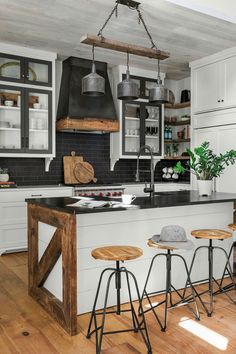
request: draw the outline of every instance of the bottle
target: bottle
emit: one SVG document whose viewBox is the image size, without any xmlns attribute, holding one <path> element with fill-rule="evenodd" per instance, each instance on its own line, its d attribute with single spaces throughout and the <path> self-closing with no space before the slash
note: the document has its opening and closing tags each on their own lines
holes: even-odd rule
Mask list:
<svg viewBox="0 0 236 354">
<path fill-rule="evenodd" d="M 172 140 L 172 129 L 173 128 L 169 127 L 168 134 L 168 139 L 171 140 Z"/>
<path fill-rule="evenodd" d="M 169 127 L 165 126 L 164 131 L 164 140 L 167 140 L 168 138 L 168 128 Z"/>
</svg>

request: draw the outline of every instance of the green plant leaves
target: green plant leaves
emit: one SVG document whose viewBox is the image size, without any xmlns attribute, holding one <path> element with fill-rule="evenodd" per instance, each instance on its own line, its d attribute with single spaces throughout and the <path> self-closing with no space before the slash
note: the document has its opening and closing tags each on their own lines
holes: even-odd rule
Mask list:
<svg viewBox="0 0 236 354">
<path fill-rule="evenodd" d="M 178 173 L 183 173 L 189 171 L 194 174 L 195 174 L 198 179 L 205 180 L 210 180 L 215 177 L 219 177 L 227 166 L 232 165 L 236 162 L 236 151 L 234 150 L 227 151 L 226 153 L 217 155 L 213 153 L 213 151 L 209 148 L 210 144 L 209 142 L 205 141 L 199 147 L 195 147 L 194 150 L 186 149 L 190 157 L 190 160 L 187 167 L 182 166 L 181 162 L 179 161 L 174 168 L 174 171 Z"/>
</svg>

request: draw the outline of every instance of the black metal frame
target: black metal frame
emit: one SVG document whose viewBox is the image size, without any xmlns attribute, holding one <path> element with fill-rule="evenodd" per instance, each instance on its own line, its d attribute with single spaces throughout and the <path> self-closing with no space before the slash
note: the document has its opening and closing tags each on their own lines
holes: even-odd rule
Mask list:
<svg viewBox="0 0 236 354">
<path fill-rule="evenodd" d="M 0 89 L 5 89 L 9 91 L 17 91 L 21 92 L 20 120 L 21 124 L 20 130 L 21 148 L 19 149 L 12 149 L 0 148 L 0 153 L 13 153 L 18 154 L 22 153 L 39 154 L 45 155 L 46 154 L 50 154 L 52 151 L 52 128 L 53 130 L 52 123 L 52 92 L 48 90 L 32 88 L 26 88 L 21 86 L 17 86 L 5 85 L 0 84 Z M 40 150 L 35 150 L 29 149 L 29 113 L 28 100 L 29 92 L 32 92 L 46 94 L 48 95 L 48 149 Z"/>
<path fill-rule="evenodd" d="M 122 106 L 122 154 L 125 155 L 131 155 L 137 156 L 137 152 L 129 152 L 125 151 L 125 139 L 126 121 L 125 116 L 126 108 L 126 104 L 133 104 L 139 106 L 140 112 L 140 136 L 139 147 L 148 143 L 146 139 L 145 140 L 145 135 L 146 119 L 145 121 L 146 108 L 147 106 L 151 107 L 155 107 L 159 109 L 159 123 L 158 127 L 159 147 L 159 152 L 154 152 L 153 155 L 156 156 L 162 156 L 162 136 L 163 132 L 162 125 L 162 108 L 160 104 L 159 106 L 143 101 L 123 101 Z M 144 152 L 142 152 L 141 156 L 148 156 L 148 153 Z"/>
<path fill-rule="evenodd" d="M 208 289 L 203 291 L 200 294 L 194 287 L 197 297 L 200 301 L 208 317 L 211 317 L 213 312 L 213 296 L 216 295 L 224 293 L 235 305 L 236 301 L 233 300 L 229 294 L 227 294 L 227 290 L 222 287 L 222 278 L 220 283 L 214 278 L 213 273 L 213 257 L 214 249 L 218 249 L 222 251 L 224 254 L 226 258 L 226 267 L 228 270 L 233 283 L 235 288 L 235 283 L 232 270 L 227 253 L 222 247 L 212 245 L 212 239 L 209 239 L 209 245 L 207 246 L 199 246 L 194 252 L 189 272 L 191 275 L 191 273 L 197 253 L 200 249 L 208 249 L 208 255 L 209 269 L 208 273 L 209 275 L 207 279 L 203 279 L 208 281 Z M 209 308 L 207 308 L 206 303 L 202 300 L 201 296 L 208 293 L 209 295 L 210 300 L 209 304 Z M 213 283 L 215 282 L 219 289 L 218 290 L 214 292 L 213 289 Z M 184 297 L 185 295 L 186 290 L 188 286 L 188 280 L 185 285 L 184 293 Z M 191 283 L 194 284 L 199 283 L 203 281 L 204 280 L 198 280 L 196 281 Z"/>
<path fill-rule="evenodd" d="M 20 73 L 20 77 L 19 79 L 10 77 L 0 76 L 0 81 L 18 82 L 26 84 L 42 86 L 47 86 L 51 87 L 52 85 L 52 62 L 44 60 L 19 56 L 3 53 L 0 52 L 0 57 L 12 59 L 12 61 L 19 61 Z M 40 64 L 44 64 L 48 66 L 48 82 L 44 82 L 28 80 L 28 70 L 29 62 L 39 63 Z"/>
<path fill-rule="evenodd" d="M 144 314 L 150 311 L 152 311 L 161 329 L 161 331 L 165 332 L 167 325 L 168 309 L 175 308 L 179 306 L 187 305 L 190 303 L 194 302 L 195 308 L 196 313 L 191 309 L 195 316 L 195 320 L 200 320 L 200 315 L 197 304 L 196 300 L 195 291 L 190 278 L 190 273 L 188 269 L 187 264 L 185 260 L 181 255 L 177 254 L 171 254 L 171 250 L 169 248 L 166 253 L 160 253 L 154 256 L 152 259 L 147 276 L 144 287 L 141 300 L 143 301 L 144 297 L 148 299 L 150 307 L 149 309 L 143 311 Z M 153 306 L 149 296 L 151 295 L 153 296 L 164 292 L 162 290 L 149 293 L 146 290 L 154 262 L 157 258 L 162 256 L 166 257 L 166 280 L 165 299 L 159 303 Z M 171 265 L 172 257 L 180 258 L 183 262 L 187 274 L 187 278 L 192 290 L 191 299 L 187 300 L 184 295 L 181 295 L 180 291 L 175 288 L 172 283 L 171 278 Z M 154 309 L 164 304 L 165 304 L 165 309 L 164 322 L 162 323 Z M 180 300 L 174 303 L 172 299 L 172 289 L 179 296 Z"/>
<path fill-rule="evenodd" d="M 228 267 L 228 262 L 230 262 L 230 260 L 234 247 L 236 247 L 236 241 L 234 241 L 231 247 L 228 255 L 227 260 L 223 273 L 220 283 L 221 288 L 225 277 L 225 276 L 229 276 L 232 282 L 223 287 L 224 291 L 227 291 L 236 290 L 236 286 L 234 278 L 235 275 L 233 271 L 232 273 L 232 277 L 230 271 Z"/>
<path fill-rule="evenodd" d="M 101 354 L 102 341 L 103 335 L 134 331 L 135 332 L 140 331 L 144 342 L 147 348 L 147 353 L 151 354 L 152 352 L 151 346 L 148 333 L 139 291 L 137 281 L 133 273 L 129 271 L 124 267 L 120 267 L 120 262 L 116 260 L 116 268 L 107 268 L 103 270 L 100 276 L 97 289 L 94 303 L 89 323 L 87 334 L 88 339 L 94 332 L 96 336 L 96 354 Z M 114 314 L 121 315 L 122 312 L 131 312 L 132 316 L 133 328 L 122 330 L 104 332 L 105 323 L 105 319 L 107 314 Z M 121 309 L 120 297 L 121 283 L 121 274 L 125 272 L 128 291 L 129 297 L 130 309 L 124 310 Z M 96 307 L 101 285 L 103 276 L 107 271 L 111 272 L 108 279 L 106 289 L 105 295 L 104 306 L 102 310 L 96 311 Z M 115 275 L 115 281 L 117 301 L 116 310 L 107 311 L 107 304 L 111 280 Z M 135 286 L 139 304 L 140 309 L 140 313 L 142 317 L 141 321 L 139 321 L 134 309 L 133 302 L 131 294 L 130 281 L 129 277 L 132 278 Z M 102 315 L 102 321 L 100 326 L 98 326 L 97 319 L 97 315 Z M 91 329 L 94 323 L 94 328 L 92 331 Z M 99 333 L 99 329 L 100 331 L 100 336 Z"/>
</svg>

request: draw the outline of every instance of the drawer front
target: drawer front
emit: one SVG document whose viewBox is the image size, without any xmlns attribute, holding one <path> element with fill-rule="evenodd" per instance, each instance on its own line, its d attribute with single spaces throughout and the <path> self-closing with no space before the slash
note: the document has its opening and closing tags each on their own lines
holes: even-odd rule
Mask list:
<svg viewBox="0 0 236 354">
<path fill-rule="evenodd" d="M 41 188 L 43 189 L 38 188 L 26 190 L 17 190 L 0 191 L 0 203 L 15 202 L 22 202 L 26 200 L 24 199 L 31 198 L 39 198 L 54 197 L 58 197 L 62 196 L 64 197 L 68 196 L 72 196 L 73 192 L 73 189 L 69 187 L 57 187 L 59 188 L 47 189 Z"/>
<path fill-rule="evenodd" d="M 0 229 L 0 255 L 6 251 L 13 251 L 19 249 L 27 248 L 27 226 L 25 225 L 15 225 L 11 226 L 1 226 Z"/>
<path fill-rule="evenodd" d="M 27 220 L 27 212 L 26 203 L 24 202 L 13 202 L 11 203 L 0 203 L 0 225 L 3 225 L 26 224 Z"/>
</svg>

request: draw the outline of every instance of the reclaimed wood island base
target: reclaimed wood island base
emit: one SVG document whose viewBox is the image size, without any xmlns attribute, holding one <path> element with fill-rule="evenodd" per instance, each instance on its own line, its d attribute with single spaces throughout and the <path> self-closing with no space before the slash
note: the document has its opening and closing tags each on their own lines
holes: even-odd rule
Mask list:
<svg viewBox="0 0 236 354">
<path fill-rule="evenodd" d="M 151 259 L 158 251 L 148 247 L 146 243 L 149 237 L 160 232 L 161 228 L 166 225 L 177 224 L 184 227 L 189 238 L 190 230 L 202 228 L 225 228 L 233 219 L 233 203 L 236 199 L 236 194 L 215 193 L 210 197 L 199 197 L 196 191 L 183 191 L 177 192 L 159 193 L 152 201 L 147 197 L 136 198 L 134 204 L 138 207 L 133 209 L 117 208 L 84 209 L 66 206 L 78 200 L 71 198 L 60 198 L 28 199 L 28 251 L 29 293 L 35 300 L 41 304 L 70 335 L 75 335 L 77 331 L 77 315 L 91 311 L 99 276 L 102 270 L 109 265 L 113 266 L 112 262 L 96 261 L 90 255 L 92 248 L 108 245 L 132 245 L 142 248 L 144 252 L 141 258 L 126 263 L 127 267 L 135 274 L 140 288 L 142 290 Z M 165 277 L 166 265 L 160 261 L 154 268 L 149 283 L 149 292 L 165 289 Z M 208 266 L 207 254 L 203 251 L 196 261 L 196 265 L 191 275 L 193 281 L 207 278 Z M 181 265 L 176 261 L 172 268 L 173 272 L 172 276 L 176 289 L 184 286 L 186 279 Z M 225 264 L 225 260 L 220 253 L 215 256 L 214 272 L 215 278 L 220 278 Z M 228 252 L 233 240 L 215 241 Z M 189 265 L 193 251 L 178 251 L 186 260 Z M 110 293 L 109 306 L 116 305 L 115 291 Z M 121 302 L 125 303 L 128 299 L 128 293 L 122 292 Z M 192 239 L 196 246 L 206 244 L 206 241 Z M 103 292 L 97 306 L 103 307 Z M 132 294 L 134 299 L 136 294 Z"/>
</svg>

